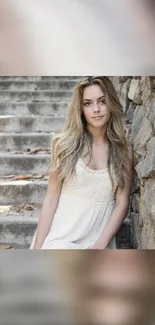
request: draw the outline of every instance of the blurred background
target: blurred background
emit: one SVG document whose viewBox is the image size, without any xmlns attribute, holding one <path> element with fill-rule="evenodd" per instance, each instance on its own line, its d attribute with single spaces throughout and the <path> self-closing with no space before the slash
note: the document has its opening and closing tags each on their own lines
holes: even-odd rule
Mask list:
<svg viewBox="0 0 155 325">
<path fill-rule="evenodd" d="M 1 39 L 0 44 L 1 48 L 0 55 L 0 74 L 33 75 L 89 75 L 93 74 L 114 75 L 140 75 L 144 74 L 151 75 L 155 74 L 155 22 L 154 18 L 155 10 L 155 6 L 154 1 L 149 0 L 132 0 L 128 1 L 120 0 L 117 2 L 114 0 L 88 0 L 84 1 L 80 0 L 21 0 L 0 0 L 0 33 Z"/>
<path fill-rule="evenodd" d="M 155 315 L 154 311 L 155 297 L 155 255 L 154 251 L 133 251 L 129 250 L 105 251 L 71 251 L 64 254 L 60 251 L 56 253 L 56 258 L 61 270 L 62 278 L 68 290 L 72 308 L 75 314 L 78 324 L 101 325 L 151 325 L 155 324 Z"/>
<path fill-rule="evenodd" d="M 67 291 L 65 292 L 65 286 L 60 276 L 60 269 L 56 260 L 54 254 L 50 254 L 45 251 L 43 253 L 39 252 L 32 254 L 27 251 L 19 252 L 3 251 L 0 255 L 0 325 L 16 325 L 21 324 L 25 325 L 28 324 L 35 325 L 33 324 L 42 325 L 63 325 L 61 324 L 69 325 L 74 324 L 72 315 L 72 311 L 69 305 Z"/>
<path fill-rule="evenodd" d="M 83 325 L 87 324 L 92 325 L 155 325 L 155 319 L 154 307 L 155 301 L 155 255 L 154 251 L 105 251 L 61 251 L 36 251 L 31 253 L 27 251 L 5 252 L 1 252 L 0 257 L 0 325 L 12 325 L 24 324 L 50 325 L 73 324 Z"/>
</svg>

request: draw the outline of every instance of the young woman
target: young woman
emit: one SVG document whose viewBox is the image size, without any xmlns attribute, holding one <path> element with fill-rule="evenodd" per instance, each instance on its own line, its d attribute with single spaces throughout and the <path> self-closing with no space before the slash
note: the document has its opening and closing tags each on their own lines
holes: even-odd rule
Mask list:
<svg viewBox="0 0 155 325">
<path fill-rule="evenodd" d="M 51 140 L 51 154 L 50 171 L 47 192 L 43 202 L 38 224 L 30 249 L 116 249 L 116 243 L 115 236 L 119 229 L 128 212 L 132 179 L 132 147 L 125 134 L 125 124 L 123 108 L 119 100 L 114 87 L 111 81 L 108 77 L 97 76 L 95 77 L 85 77 L 80 80 L 75 89 L 71 105 L 70 105 L 65 125 L 63 130 Z"/>
</svg>

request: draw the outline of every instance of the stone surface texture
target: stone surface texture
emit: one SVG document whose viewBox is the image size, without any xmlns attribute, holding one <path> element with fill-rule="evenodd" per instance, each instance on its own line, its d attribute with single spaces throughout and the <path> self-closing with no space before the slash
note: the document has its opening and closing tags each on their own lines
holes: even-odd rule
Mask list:
<svg viewBox="0 0 155 325">
<path fill-rule="evenodd" d="M 131 239 L 131 243 L 134 249 L 155 249 L 155 85 L 155 77 L 151 76 L 134 77 L 128 76 L 130 77 L 114 77 L 114 83 L 121 102 L 124 106 L 126 124 L 129 125 L 130 133 L 130 139 L 133 147 L 134 157 L 134 171 L 131 195 L 131 203 L 129 216 L 131 229 L 130 233 Z M 113 77 L 110 78 L 113 82 Z"/>
</svg>

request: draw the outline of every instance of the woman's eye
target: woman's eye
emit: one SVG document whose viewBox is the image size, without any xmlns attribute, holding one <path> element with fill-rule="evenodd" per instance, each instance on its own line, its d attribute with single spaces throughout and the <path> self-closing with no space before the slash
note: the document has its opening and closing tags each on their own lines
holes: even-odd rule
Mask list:
<svg viewBox="0 0 155 325">
<path fill-rule="evenodd" d="M 104 105 L 105 101 L 106 100 L 101 100 L 101 104 L 102 102 Z"/>
<path fill-rule="evenodd" d="M 91 104 L 89 103 L 84 103 L 84 106 L 89 106 Z"/>
</svg>

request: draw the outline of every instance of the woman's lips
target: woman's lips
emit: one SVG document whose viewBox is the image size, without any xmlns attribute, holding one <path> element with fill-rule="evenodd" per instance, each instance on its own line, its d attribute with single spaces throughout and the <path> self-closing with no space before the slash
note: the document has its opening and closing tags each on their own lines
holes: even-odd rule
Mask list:
<svg viewBox="0 0 155 325">
<path fill-rule="evenodd" d="M 93 117 L 93 119 L 97 120 L 101 120 L 99 119 L 103 118 L 103 116 L 95 116 L 97 117 Z"/>
</svg>

